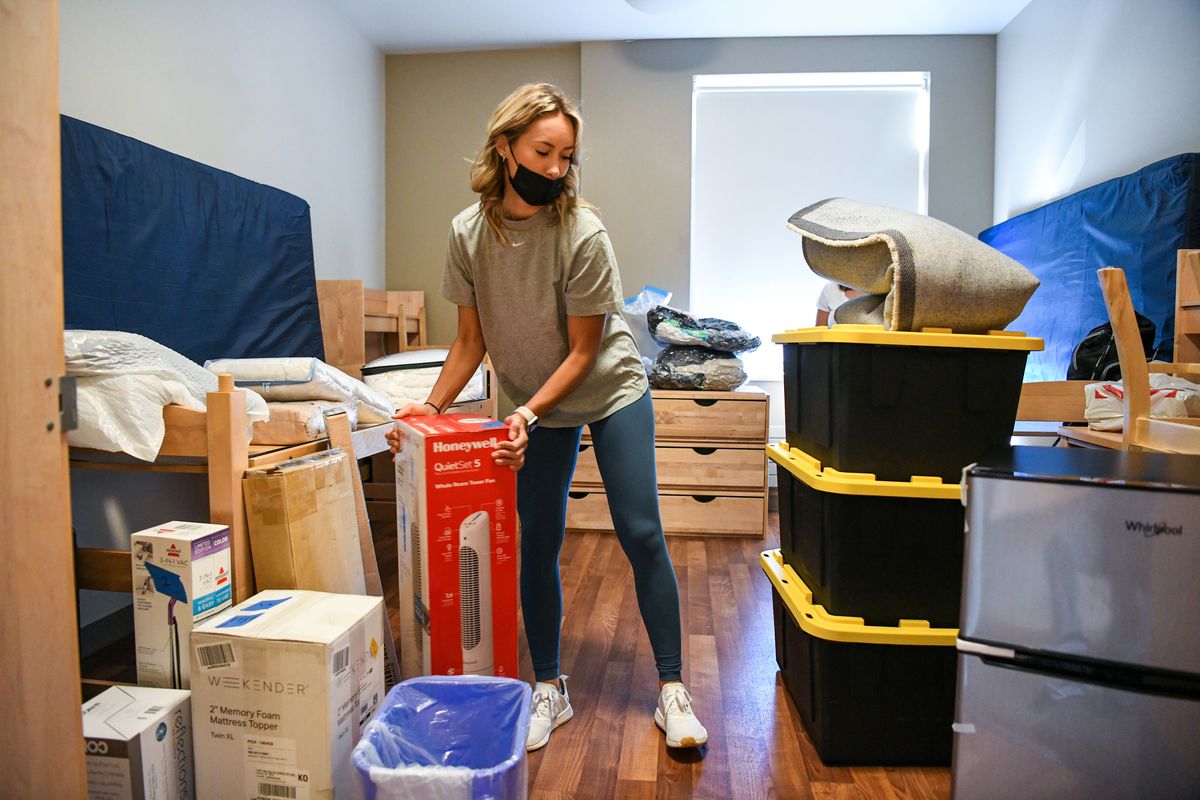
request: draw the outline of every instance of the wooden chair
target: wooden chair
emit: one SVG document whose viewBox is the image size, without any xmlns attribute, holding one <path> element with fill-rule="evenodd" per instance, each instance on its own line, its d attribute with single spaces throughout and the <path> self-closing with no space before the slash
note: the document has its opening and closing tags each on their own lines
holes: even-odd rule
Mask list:
<svg viewBox="0 0 1200 800">
<path fill-rule="evenodd" d="M 1124 418 L 1120 449 L 1132 448 L 1179 453 L 1200 454 L 1200 418 L 1159 419 L 1150 417 L 1149 367 L 1146 362 L 1124 272 L 1118 268 L 1109 267 L 1097 271 L 1116 342 L 1124 389 Z M 1155 371 L 1192 375 L 1196 374 L 1197 364 L 1171 364 L 1156 367 Z M 1186 259 L 1181 251 L 1180 267 L 1196 268 L 1194 263 Z"/>
</svg>

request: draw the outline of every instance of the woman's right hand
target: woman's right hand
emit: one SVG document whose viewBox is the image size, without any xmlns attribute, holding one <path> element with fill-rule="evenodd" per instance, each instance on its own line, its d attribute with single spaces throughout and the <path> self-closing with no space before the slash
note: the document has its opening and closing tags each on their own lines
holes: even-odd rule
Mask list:
<svg viewBox="0 0 1200 800">
<path fill-rule="evenodd" d="M 439 413 L 430 403 L 410 403 L 397 411 L 392 418 L 396 420 L 407 417 L 418 416 L 433 416 Z M 392 454 L 397 454 L 401 446 L 401 435 L 397 427 L 393 424 L 393 427 L 384 433 Z"/>
</svg>

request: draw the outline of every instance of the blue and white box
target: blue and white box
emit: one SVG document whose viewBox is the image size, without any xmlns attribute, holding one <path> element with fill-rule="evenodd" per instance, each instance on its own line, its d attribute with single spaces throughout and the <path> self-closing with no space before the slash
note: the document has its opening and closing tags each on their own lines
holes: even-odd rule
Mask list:
<svg viewBox="0 0 1200 800">
<path fill-rule="evenodd" d="M 189 687 L 189 637 L 194 624 L 232 605 L 230 534 L 227 525 L 173 521 L 131 535 L 131 542 L 137 674 L 138 685 L 180 689 Z"/>
</svg>

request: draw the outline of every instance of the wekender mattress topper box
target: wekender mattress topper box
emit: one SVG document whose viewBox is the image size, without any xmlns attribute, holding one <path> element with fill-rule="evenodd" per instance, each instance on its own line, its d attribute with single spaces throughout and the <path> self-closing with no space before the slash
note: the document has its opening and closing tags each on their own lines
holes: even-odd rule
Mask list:
<svg viewBox="0 0 1200 800">
<path fill-rule="evenodd" d="M 295 590 L 266 590 L 197 627 L 192 634 L 193 695 L 197 792 L 198 798 L 287 797 L 299 800 L 353 796 L 354 770 L 350 755 L 364 724 L 382 701 L 385 691 L 382 643 L 385 615 L 382 598 Z"/>
</svg>

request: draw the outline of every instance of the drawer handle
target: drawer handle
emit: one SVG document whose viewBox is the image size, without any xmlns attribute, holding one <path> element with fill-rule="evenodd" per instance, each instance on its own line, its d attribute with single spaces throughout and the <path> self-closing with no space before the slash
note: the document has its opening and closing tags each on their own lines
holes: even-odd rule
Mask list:
<svg viewBox="0 0 1200 800">
<path fill-rule="evenodd" d="M 715 500 L 717 496 L 707 495 L 693 495 L 692 498 L 695 501 L 699 503 L 709 503 Z"/>
<path fill-rule="evenodd" d="M 707 456 L 711 455 L 716 452 L 716 447 L 693 447 L 692 450 L 696 453 L 701 456 Z"/>
<path fill-rule="evenodd" d="M 698 405 L 704 407 L 709 407 L 715 405 L 718 401 L 715 399 L 693 399 L 693 402 Z"/>
<path fill-rule="evenodd" d="M 580 444 L 578 450 L 579 453 L 582 453 L 588 450 L 592 446 L 588 444 Z"/>
<path fill-rule="evenodd" d="M 591 493 L 587 492 L 568 492 L 569 497 L 573 499 L 582 499 L 587 497 Z"/>
</svg>

